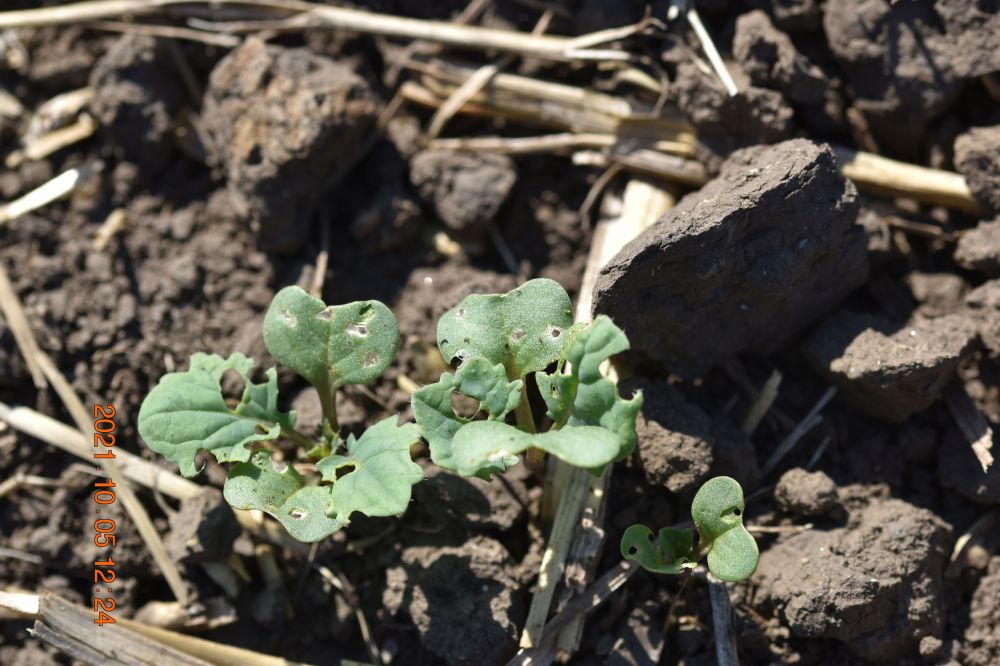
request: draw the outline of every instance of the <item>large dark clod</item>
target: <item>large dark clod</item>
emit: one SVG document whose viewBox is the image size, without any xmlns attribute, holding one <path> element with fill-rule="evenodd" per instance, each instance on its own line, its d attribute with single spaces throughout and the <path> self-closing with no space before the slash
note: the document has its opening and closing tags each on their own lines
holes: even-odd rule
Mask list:
<svg viewBox="0 0 1000 666">
<path fill-rule="evenodd" d="M 511 159 L 503 155 L 486 153 L 482 154 L 465 153 L 439 150 L 428 150 L 416 154 L 411 162 L 410 175 L 422 198 L 430 204 L 443 223 L 457 235 L 467 238 L 474 238 L 483 234 L 506 200 L 517 179 L 516 170 Z"/>
<path fill-rule="evenodd" d="M 759 593 L 784 619 L 793 635 L 811 638 L 830 638 L 842 641 L 869 662 L 902 663 L 904 658 L 916 656 L 922 636 L 940 636 L 944 619 L 941 574 L 950 543 L 948 526 L 932 513 L 897 499 L 877 500 L 852 514 L 848 526 L 827 531 L 811 530 L 784 539 L 762 553 L 756 577 Z"/>
<path fill-rule="evenodd" d="M 840 0 L 826 3 L 823 25 L 829 47 L 837 60 L 855 98 L 855 105 L 864 115 L 879 146 L 907 159 L 916 159 L 924 136 L 931 121 L 950 107 L 960 91 L 961 83 L 951 66 L 946 39 L 941 33 L 940 20 L 935 12 L 932 0 L 912 0 L 894 3 L 883 0 Z"/>
<path fill-rule="evenodd" d="M 741 85 L 738 95 L 730 96 L 717 77 L 703 71 L 691 61 L 679 64 L 673 87 L 677 94 L 677 102 L 681 111 L 697 131 L 696 148 L 697 156 L 713 174 L 718 171 L 722 161 L 737 149 L 753 145 L 774 143 L 793 137 L 793 111 L 779 91 L 746 84 Z"/>
<path fill-rule="evenodd" d="M 367 82 L 347 66 L 307 49 L 272 46 L 251 37 L 226 57 L 213 70 L 205 97 L 203 120 L 215 158 L 225 167 L 229 187 L 242 214 L 248 217 L 258 235 L 261 248 L 271 251 L 293 251 L 300 247 L 310 227 L 310 216 L 322 195 L 360 155 L 364 139 L 378 109 L 378 103 Z"/>
<path fill-rule="evenodd" d="M 994 556 L 990 562 L 987 576 L 981 579 L 971 601 L 970 610 L 970 623 L 965 632 L 965 640 L 962 652 L 962 663 L 966 666 L 993 666 L 1000 662 L 1000 596 L 997 592 L 1000 588 L 1000 556 Z"/>
<path fill-rule="evenodd" d="M 956 168 L 966 179 L 974 197 L 987 208 L 993 212 L 1000 213 L 1000 125 L 973 128 L 956 139 L 954 146 Z"/>
<path fill-rule="evenodd" d="M 914 323 L 904 327 L 894 327 L 880 317 L 844 311 L 823 322 L 803 344 L 803 351 L 810 364 L 842 390 L 847 398 L 863 411 L 886 421 L 902 422 L 915 412 L 925 409 L 936 401 L 953 378 L 961 361 L 972 351 L 975 334 L 973 324 L 963 315 L 950 315 Z"/>
<path fill-rule="evenodd" d="M 987 282 L 968 293 L 965 298 L 965 304 L 970 316 L 970 320 L 974 322 L 981 342 L 993 356 L 1000 356 L 1000 279 L 995 279 Z"/>
<path fill-rule="evenodd" d="M 983 221 L 973 229 L 967 231 L 962 235 L 957 244 L 954 256 L 956 262 L 965 268 L 977 271 L 988 277 L 1000 277 L 1000 217 L 990 221 Z"/>
<path fill-rule="evenodd" d="M 745 352 L 769 353 L 781 348 L 803 328 L 833 308 L 867 277 L 866 238 L 863 230 L 854 224 L 857 208 L 855 187 L 838 174 L 831 149 L 802 139 L 740 151 L 727 161 L 719 177 L 685 198 L 659 222 L 628 245 L 601 271 L 595 290 L 595 313 L 609 315 L 628 335 L 634 349 L 681 374 L 696 374 L 727 358 Z"/>
<path fill-rule="evenodd" d="M 176 69 L 169 53 L 169 44 L 164 40 L 137 34 L 125 34 L 96 62 L 89 81 L 95 92 L 90 106 L 103 131 L 126 158 L 136 163 L 162 167 L 171 155 L 172 138 L 171 133 L 182 96 Z"/>
<path fill-rule="evenodd" d="M 730 475 L 749 487 L 757 482 L 759 474 L 753 445 L 742 431 L 722 419 L 713 419 L 698 406 L 687 401 L 679 391 L 665 382 L 630 379 L 620 383 L 620 390 L 625 396 L 641 389 L 645 397 L 642 410 L 637 418 L 636 429 L 640 444 L 636 452 L 644 478 L 651 485 L 665 488 L 674 493 L 691 495 L 712 475 Z"/>
<path fill-rule="evenodd" d="M 451 666 L 487 666 L 503 664 L 516 650 L 518 629 L 524 618 L 523 594 L 514 575 L 514 564 L 506 548 L 494 539 L 476 536 L 460 546 L 442 545 L 412 546 L 402 550 L 401 563 L 387 571 L 383 602 L 390 614 L 408 617 L 415 627 L 422 645 Z"/>
<path fill-rule="evenodd" d="M 952 66 L 959 75 L 965 77 L 973 77 L 984 76 L 1000 70 L 1000 0 L 936 0 L 934 8 L 943 21 L 947 37 L 946 44 Z"/>
<path fill-rule="evenodd" d="M 733 44 L 733 53 L 753 84 L 781 91 L 789 99 L 795 102 L 806 104 L 822 103 L 830 84 L 823 72 L 797 50 L 789 37 L 774 27 L 766 13 L 761 10 L 755 10 L 739 17 L 736 23 L 736 33 Z"/>
</svg>

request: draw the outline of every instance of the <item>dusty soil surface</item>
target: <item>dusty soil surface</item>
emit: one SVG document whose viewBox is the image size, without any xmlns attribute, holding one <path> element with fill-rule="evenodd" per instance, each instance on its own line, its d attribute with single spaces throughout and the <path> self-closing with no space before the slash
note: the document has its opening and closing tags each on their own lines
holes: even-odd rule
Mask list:
<svg viewBox="0 0 1000 666">
<path fill-rule="evenodd" d="M 634 353 L 620 360 L 624 391 L 645 390 L 637 453 L 614 467 L 598 573 L 617 565 L 621 532 L 637 521 L 656 527 L 686 523 L 692 493 L 711 474 L 736 476 L 750 497 L 746 512 L 763 556 L 752 579 L 730 587 L 741 664 L 997 664 L 1000 658 L 1000 465 L 984 472 L 946 395 L 963 389 L 993 431 L 1000 427 L 1000 58 L 1000 8 L 994 0 L 849 1 L 761 0 L 747 3 L 700 2 L 701 11 L 742 92 L 733 98 L 703 65 L 697 40 L 681 25 L 635 46 L 669 81 L 664 99 L 697 129 L 696 153 L 713 177 L 617 255 L 600 274 L 594 305 L 628 331 Z M 184 367 L 191 353 L 240 351 L 270 366 L 260 333 L 263 314 L 277 289 L 321 281 L 327 303 L 380 298 L 399 319 L 402 341 L 396 361 L 370 391 L 349 388 L 340 398 L 342 424 L 354 433 L 392 412 L 410 417 L 406 385 L 433 382 L 444 368 L 435 346 L 435 320 L 468 293 L 502 292 L 531 277 L 552 277 L 577 297 L 593 224 L 578 214 L 601 171 L 552 155 L 459 154 L 430 149 L 420 140 L 431 113 L 409 103 L 387 117 L 400 82 L 417 75 L 396 64 L 405 48 L 393 40 L 312 28 L 245 38 L 233 48 L 70 26 L 6 32 L 0 40 L 0 87 L 25 110 L 0 113 L 0 202 L 15 199 L 71 167 L 85 174 L 70 196 L 0 226 L 0 257 L 41 345 L 84 400 L 117 406 L 121 448 L 155 460 L 134 432 L 138 405 L 163 373 Z M 402 518 L 358 519 L 310 553 L 278 548 L 276 583 L 214 489 L 182 505 L 145 491 L 139 493 L 200 604 L 228 608 L 233 620 L 204 636 L 311 664 L 373 660 L 355 615 L 363 613 L 385 664 L 503 664 L 516 652 L 547 534 L 539 475 L 521 466 L 492 484 L 436 470 L 419 450 L 425 478 Z M 92 590 L 91 478 L 73 457 L 0 424 L 0 481 L 26 474 L 53 482 L 17 487 L 0 500 L 0 590 L 53 591 L 88 606 Z M 574 664 L 715 664 L 713 626 L 706 585 L 640 572 L 588 619 Z M 841 175 L 828 141 L 963 174 L 982 209 L 977 214 L 863 195 Z M 95 93 L 84 109 L 99 125 L 95 135 L 41 159 L 13 159 L 39 107 L 53 96 L 90 85 Z M 111 508 L 119 527 L 117 613 L 133 617 L 172 595 L 123 510 Z M 70 422 L 55 393 L 37 389 L 6 321 L 0 316 L 0 399 Z M 573 35 L 642 19 L 645 1 L 559 0 L 550 32 Z M 508 70 L 657 103 L 604 68 L 516 59 Z M 28 635 L 26 621 L 0 620 L 0 665 L 46 666 L 70 661 Z M 494 0 L 479 22 L 530 32 L 547 3 Z M 546 129 L 461 115 L 450 122 L 445 135 L 536 135 Z M 427 19 L 455 19 L 455 3 L 373 0 L 365 8 Z M 281 372 L 282 397 L 306 425 L 320 422 L 319 406 L 300 378 Z M 838 394 L 773 470 L 765 462 L 832 385 Z M 776 402 L 755 428 L 745 418 L 773 372 L 782 374 Z M 229 590 L 202 565 L 232 556 L 249 576 Z M 125 215 L 123 228 L 100 248 L 93 241 L 116 210 Z M 219 489 L 225 470 L 210 463 L 197 482 Z M 310 562 L 343 578 L 340 592 Z M 607 188 L 620 196 L 625 175 Z M 315 275 L 323 251 L 328 271 Z"/>
</svg>

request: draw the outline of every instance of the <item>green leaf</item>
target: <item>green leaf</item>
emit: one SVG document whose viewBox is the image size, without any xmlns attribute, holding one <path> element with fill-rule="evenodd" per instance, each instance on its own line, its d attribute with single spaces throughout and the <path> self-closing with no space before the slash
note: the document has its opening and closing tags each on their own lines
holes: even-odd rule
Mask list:
<svg viewBox="0 0 1000 666">
<path fill-rule="evenodd" d="M 536 434 L 527 433 L 500 421 L 488 420 L 468 423 L 457 430 L 451 442 L 452 462 L 459 473 L 467 476 L 480 474 L 489 467 L 500 468 L 500 472 L 508 468 L 513 457 L 532 447 L 543 450 L 572 465 L 587 468 L 601 467 L 614 459 L 620 448 L 619 438 L 613 433 L 603 428 L 590 426 L 568 426 L 559 430 Z"/>
<path fill-rule="evenodd" d="M 265 383 L 255 384 L 248 377 L 254 361 L 237 352 L 226 359 L 216 355 L 198 353 L 192 356 L 188 371 L 166 374 L 144 400 L 138 416 L 139 434 L 152 449 L 178 465 L 183 476 L 192 476 L 198 472 L 194 461 L 200 450 L 210 450 L 219 462 L 249 461 L 250 451 L 245 446 L 254 442 L 276 439 L 280 434 L 283 426 L 290 429 L 294 425 L 295 413 L 281 413 L 277 407 L 277 377 L 274 368 L 267 370 Z M 245 387 L 241 400 L 232 410 L 226 403 L 221 390 L 221 379 L 226 370 L 234 370 L 244 379 Z"/>
<path fill-rule="evenodd" d="M 471 421 L 459 416 L 455 412 L 451 401 L 456 379 L 449 373 L 443 373 L 438 382 L 423 387 L 414 392 L 411 401 L 419 434 L 429 443 L 432 461 L 440 467 L 457 472 L 452 450 L 452 441 L 459 429 Z M 501 473 L 507 468 L 517 463 L 517 456 L 512 456 L 497 464 L 485 466 L 474 474 L 488 481 L 493 473 Z"/>
<path fill-rule="evenodd" d="M 331 518 L 326 514 L 331 501 L 331 486 L 305 485 L 304 479 L 292 466 L 273 463 L 268 452 L 257 452 L 250 462 L 239 463 L 231 468 L 224 486 L 224 497 L 231 506 L 238 509 L 264 511 L 282 523 L 292 537 L 300 541 L 313 542 L 322 539 L 345 526 L 347 521 Z"/>
<path fill-rule="evenodd" d="M 328 509 L 329 516 L 346 523 L 353 512 L 358 511 L 369 516 L 388 516 L 404 513 L 410 500 L 412 486 L 422 479 L 421 468 L 410 458 L 410 446 L 418 441 L 420 436 L 415 424 L 396 425 L 397 416 L 390 416 L 367 429 L 357 440 L 351 434 L 346 443 L 347 455 L 334 455 L 317 462 L 317 469 L 325 480 L 333 483 L 330 489 L 331 504 Z M 337 471 L 346 467 L 353 467 L 352 471 L 337 478 Z"/>
<path fill-rule="evenodd" d="M 381 375 L 394 358 L 399 340 L 398 325 L 392 312 L 380 301 L 360 301 L 337 306 L 329 306 L 297 286 L 289 286 L 276 293 L 265 318 L 263 334 L 266 346 L 274 358 L 306 379 L 321 392 L 334 390 L 344 385 L 369 383 Z"/>
<path fill-rule="evenodd" d="M 572 309 L 569 297 L 559 284 L 549 279 L 534 279 L 506 294 L 480 295 L 468 295 L 461 303 L 444 314 L 438 322 L 437 337 L 441 353 L 448 362 L 458 357 L 462 362 L 479 358 L 487 359 L 492 365 L 503 364 L 509 378 L 523 378 L 528 372 L 540 371 L 558 359 L 564 345 L 566 332 L 572 324 Z"/>
<path fill-rule="evenodd" d="M 470 420 L 458 416 L 455 412 L 451 400 L 454 383 L 453 376 L 449 373 L 443 373 L 438 382 L 424 386 L 414 392 L 411 399 L 414 416 L 420 435 L 428 442 L 432 460 L 438 466 L 451 470 L 455 469 L 452 459 L 452 442 L 455 432 Z"/>
<path fill-rule="evenodd" d="M 620 550 L 625 559 L 636 561 L 647 570 L 655 573 L 672 574 L 679 574 L 683 569 L 696 567 L 696 563 L 693 559 L 693 532 L 667 527 L 661 529 L 655 542 L 652 530 L 645 525 L 637 524 L 627 528 L 621 540 Z"/>
<path fill-rule="evenodd" d="M 487 411 L 491 419 L 500 420 L 516 407 L 521 398 L 523 383 L 520 379 L 509 382 L 503 364 L 492 364 L 486 359 L 478 358 L 465 361 L 456 373 L 454 380 L 454 388 L 464 395 L 480 400 L 480 409 Z"/>
<path fill-rule="evenodd" d="M 602 315 L 585 327 L 572 329 L 556 371 L 550 375 L 540 372 L 535 374 L 536 382 L 548 408 L 548 414 L 557 424 L 602 426 L 620 437 L 620 449 L 614 460 L 620 460 L 631 453 L 636 444 L 635 419 L 643 404 L 642 394 L 638 391 L 629 401 L 620 397 L 616 385 L 601 374 L 600 365 L 613 355 L 630 349 L 627 337 L 608 317 Z"/>
<path fill-rule="evenodd" d="M 699 549 L 708 552 L 708 567 L 717 578 L 726 581 L 738 581 L 748 578 L 756 569 L 760 557 L 757 543 L 743 525 L 742 517 L 745 506 L 742 488 L 736 480 L 723 476 L 710 479 L 697 491 L 692 503 L 692 516 L 700 536 Z"/>
</svg>

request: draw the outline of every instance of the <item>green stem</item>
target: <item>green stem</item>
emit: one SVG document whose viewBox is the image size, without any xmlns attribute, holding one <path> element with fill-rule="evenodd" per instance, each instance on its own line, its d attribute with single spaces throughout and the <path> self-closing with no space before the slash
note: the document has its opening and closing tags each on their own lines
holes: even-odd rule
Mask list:
<svg viewBox="0 0 1000 666">
<path fill-rule="evenodd" d="M 320 397 L 321 407 L 324 418 L 324 433 L 328 435 L 330 439 L 339 437 L 339 424 L 336 409 L 336 390 L 327 386 L 322 388 L 317 388 Z"/>
<path fill-rule="evenodd" d="M 527 383 L 526 378 L 522 380 L 522 388 L 520 398 L 515 410 L 515 416 L 516 422 L 519 428 L 533 434 L 537 433 L 537 428 L 532 414 L 528 397 Z M 516 370 L 509 367 L 507 369 L 508 381 L 514 381 L 520 378 Z"/>
<path fill-rule="evenodd" d="M 527 397 L 525 390 L 515 410 L 515 416 L 518 426 L 522 429 L 534 434 L 537 433 L 536 427 Z"/>
<path fill-rule="evenodd" d="M 521 396 L 515 409 L 515 420 L 520 429 L 533 434 L 537 433 L 537 428 L 532 414 L 528 394 L 526 377 L 522 382 Z M 532 447 L 526 453 L 526 464 L 534 468 L 540 468 L 546 454 L 542 450 Z M 517 371 L 508 368 L 508 380 L 513 381 L 519 378 Z"/>
<path fill-rule="evenodd" d="M 293 429 L 283 427 L 281 432 L 284 437 L 291 440 L 308 451 L 315 447 L 318 443 L 305 435 Z"/>
</svg>

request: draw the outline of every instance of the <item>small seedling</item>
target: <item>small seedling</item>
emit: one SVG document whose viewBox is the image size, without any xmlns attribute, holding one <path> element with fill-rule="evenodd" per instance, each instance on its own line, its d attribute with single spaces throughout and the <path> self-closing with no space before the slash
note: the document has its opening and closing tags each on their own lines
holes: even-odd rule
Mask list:
<svg viewBox="0 0 1000 666">
<path fill-rule="evenodd" d="M 697 546 L 692 532 L 668 527 L 661 529 L 655 539 L 651 529 L 641 524 L 629 526 L 621 539 L 621 553 L 626 559 L 635 561 L 652 573 L 678 574 L 685 569 L 694 568 L 703 556 L 707 555 L 708 568 L 714 576 L 724 581 L 741 581 L 752 575 L 758 565 L 759 553 L 756 542 L 743 525 L 744 498 L 740 483 L 729 477 L 716 477 L 707 481 L 696 494 L 692 503 L 692 515 L 699 538 Z"/>
<path fill-rule="evenodd" d="M 445 372 L 437 382 L 417 390 L 411 399 L 419 433 L 429 442 L 432 460 L 443 468 L 487 479 L 518 462 L 518 454 L 531 450 L 546 452 L 574 466 L 597 470 L 628 455 L 636 445 L 635 418 L 642 404 L 641 392 L 627 401 L 619 396 L 616 386 L 599 371 L 606 359 L 629 348 L 627 337 L 604 315 L 588 325 L 573 325 L 570 298 L 558 283 L 547 279 L 535 279 L 506 294 L 470 295 L 440 318 L 437 332 L 438 346 L 446 361 L 461 363 L 454 375 Z M 538 432 L 524 387 L 529 375 L 535 379 L 546 405 L 551 425 L 546 432 Z M 458 416 L 451 402 L 455 393 L 477 400 L 486 420 Z M 517 426 L 506 423 L 506 417 L 513 411 Z M 544 370 L 555 363 L 555 370 L 550 374 Z"/>
<path fill-rule="evenodd" d="M 307 542 L 317 541 L 346 525 L 355 511 L 371 516 L 388 516 L 404 512 L 410 499 L 411 487 L 422 478 L 421 470 L 410 458 L 409 447 L 420 439 L 415 424 L 398 425 L 395 415 L 375 424 L 357 438 L 341 439 L 336 410 L 336 390 L 344 385 L 369 383 L 379 377 L 394 358 L 400 337 L 393 312 L 376 300 L 330 307 L 298 287 L 286 287 L 276 295 L 264 320 L 264 341 L 272 356 L 311 383 L 318 392 L 323 413 L 322 431 L 315 438 L 295 430 L 296 414 L 278 410 L 277 370 L 269 368 L 262 383 L 255 383 L 250 376 L 254 362 L 239 352 L 227 358 L 199 353 L 192 356 L 188 371 L 166 374 L 143 401 L 138 420 L 139 434 L 153 450 L 179 465 L 182 475 L 193 476 L 200 470 L 195 458 L 202 451 L 210 451 L 220 463 L 236 463 L 229 470 L 224 489 L 225 499 L 237 509 L 259 509 L 277 518 L 295 538 Z M 301 446 L 300 457 L 312 463 L 301 473 L 293 463 L 273 460 L 266 442 L 286 438 Z M 228 404 L 221 388 L 225 372 L 234 370 L 244 381 L 243 395 L 235 405 Z"/>
</svg>

